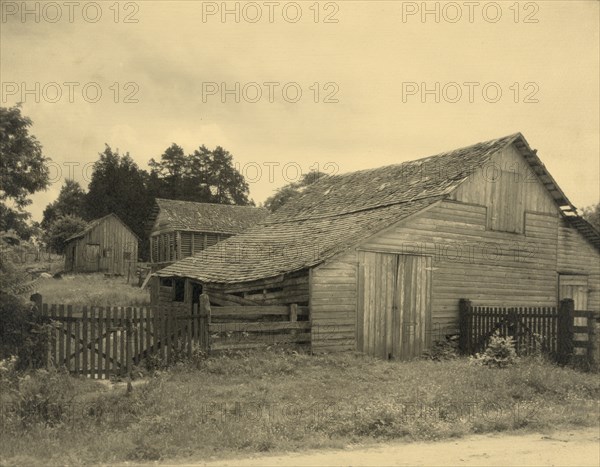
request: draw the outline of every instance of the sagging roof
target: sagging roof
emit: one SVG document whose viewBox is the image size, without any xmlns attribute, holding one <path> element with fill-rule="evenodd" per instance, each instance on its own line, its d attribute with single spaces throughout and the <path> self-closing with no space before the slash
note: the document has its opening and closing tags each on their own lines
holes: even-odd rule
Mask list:
<svg viewBox="0 0 600 467">
<path fill-rule="evenodd" d="M 81 231 L 71 236 L 64 241 L 67 242 L 71 240 L 82 237 L 92 230 L 106 219 L 107 219 L 111 216 L 115 218 L 139 240 L 139 238 L 117 215 L 113 213 L 109 213 L 108 215 L 102 217 L 88 222 L 86 227 Z"/>
<path fill-rule="evenodd" d="M 167 231 L 190 231 L 210 233 L 237 234 L 262 221 L 268 214 L 267 209 L 248 206 L 229 205 L 175 200 L 157 198 L 149 222 L 149 229 Z"/>
<path fill-rule="evenodd" d="M 193 256 L 177 262 L 157 272 L 159 277 L 187 277 L 206 283 L 238 283 L 270 278 L 312 267 L 356 245 L 369 236 L 391 225 L 423 210 L 446 197 L 479 168 L 489 162 L 494 155 L 509 145 L 515 144 L 563 211 L 574 211 L 574 208 L 521 134 L 512 135 L 405 163 L 322 178 L 306 188 L 300 195 L 285 205 L 258 225 L 237 236 L 228 239 Z"/>
</svg>

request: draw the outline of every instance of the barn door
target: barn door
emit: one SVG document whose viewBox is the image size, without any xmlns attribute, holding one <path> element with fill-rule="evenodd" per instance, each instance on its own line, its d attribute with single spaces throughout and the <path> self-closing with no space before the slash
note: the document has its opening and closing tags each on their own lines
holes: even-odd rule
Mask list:
<svg viewBox="0 0 600 467">
<path fill-rule="evenodd" d="M 559 277 L 559 301 L 566 298 L 570 298 L 574 300 L 574 306 L 575 310 L 587 310 L 588 302 L 588 276 L 582 275 L 561 275 Z"/>
<path fill-rule="evenodd" d="M 357 333 L 357 349 L 368 354 L 382 358 L 409 359 L 420 355 L 428 345 L 427 339 L 430 326 L 430 318 L 431 257 L 369 252 L 359 252 L 359 295 Z"/>
</svg>

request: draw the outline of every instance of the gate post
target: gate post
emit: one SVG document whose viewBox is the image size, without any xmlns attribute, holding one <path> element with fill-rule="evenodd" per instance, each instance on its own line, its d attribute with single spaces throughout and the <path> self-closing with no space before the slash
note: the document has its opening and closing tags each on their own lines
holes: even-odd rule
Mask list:
<svg viewBox="0 0 600 467">
<path fill-rule="evenodd" d="M 209 329 L 211 318 L 210 319 L 211 311 L 210 302 L 208 294 L 202 293 L 199 297 L 199 320 L 200 342 L 201 350 L 208 353 L 210 350 L 210 334 Z"/>
<path fill-rule="evenodd" d="M 471 349 L 470 334 L 470 329 L 469 314 L 471 306 L 471 301 L 467 299 L 461 298 L 459 301 L 459 348 L 461 352 L 465 354 L 470 353 Z"/>
<path fill-rule="evenodd" d="M 569 298 L 560 301 L 559 307 L 557 344 L 558 356 L 558 362 L 564 364 L 569 362 L 573 351 L 573 342 L 574 334 L 573 330 L 574 322 L 574 301 Z"/>
</svg>

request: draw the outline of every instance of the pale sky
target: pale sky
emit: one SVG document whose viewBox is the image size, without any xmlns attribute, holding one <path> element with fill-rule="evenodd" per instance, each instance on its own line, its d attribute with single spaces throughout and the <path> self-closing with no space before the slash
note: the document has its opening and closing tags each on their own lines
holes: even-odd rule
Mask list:
<svg viewBox="0 0 600 467">
<path fill-rule="evenodd" d="M 301 172 L 317 167 L 326 172 L 345 172 L 411 160 L 521 131 L 574 204 L 579 208 L 598 202 L 600 186 L 599 2 L 577 1 L 498 2 L 426 2 L 429 13 L 423 17 L 423 2 L 369 1 L 226 2 L 230 13 L 222 17 L 222 2 L 179 1 L 95 2 L 29 2 L 24 16 L 21 2 L 2 1 L 0 57 L 3 107 L 23 101 L 23 113 L 35 121 L 32 130 L 56 165 L 52 167 L 53 182 L 48 191 L 34 195 L 31 210 L 37 221 L 46 205 L 55 199 L 71 165 L 76 164 L 75 176 L 86 188 L 85 165 L 94 161 L 106 143 L 132 155 L 142 169 L 175 141 L 189 153 L 201 145 L 226 147 L 250 182 L 250 195 L 258 204 Z M 103 93 L 95 103 L 97 88 Z"/>
</svg>

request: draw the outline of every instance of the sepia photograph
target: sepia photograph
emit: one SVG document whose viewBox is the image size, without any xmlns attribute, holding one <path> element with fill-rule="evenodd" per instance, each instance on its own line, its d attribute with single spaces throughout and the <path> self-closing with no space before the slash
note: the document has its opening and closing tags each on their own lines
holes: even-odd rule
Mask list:
<svg viewBox="0 0 600 467">
<path fill-rule="evenodd" d="M 389 0 L 202 1 L 198 0 L 0 0 L 0 466 L 202 466 L 207 467 L 600 466 L 600 0 L 399 1 Z"/>
</svg>

